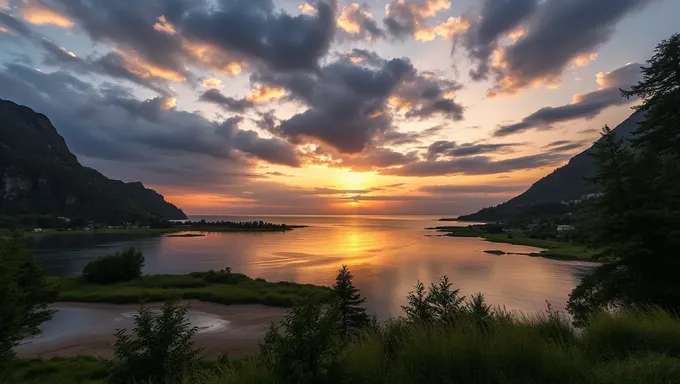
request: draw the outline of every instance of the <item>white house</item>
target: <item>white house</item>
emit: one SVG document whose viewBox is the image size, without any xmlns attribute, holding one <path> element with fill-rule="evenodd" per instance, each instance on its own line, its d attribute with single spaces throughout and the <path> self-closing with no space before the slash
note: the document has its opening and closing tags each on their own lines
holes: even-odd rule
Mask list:
<svg viewBox="0 0 680 384">
<path fill-rule="evenodd" d="M 574 231 L 575 229 L 576 228 L 570 225 L 560 225 L 557 227 L 557 231 L 560 232 L 565 232 Z"/>
</svg>

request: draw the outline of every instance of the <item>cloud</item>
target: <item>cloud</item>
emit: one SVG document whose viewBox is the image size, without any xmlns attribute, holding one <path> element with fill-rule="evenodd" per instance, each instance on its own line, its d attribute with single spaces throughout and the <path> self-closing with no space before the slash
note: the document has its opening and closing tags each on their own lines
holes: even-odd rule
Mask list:
<svg viewBox="0 0 680 384">
<path fill-rule="evenodd" d="M 513 152 L 514 148 L 520 145 L 519 143 L 482 143 L 478 142 L 474 143 L 465 143 L 459 144 L 453 141 L 436 141 L 429 146 L 427 150 L 426 156 L 429 161 L 436 160 L 441 156 L 450 157 L 459 157 L 488 154 L 493 153 L 506 153 Z"/>
<path fill-rule="evenodd" d="M 557 107 L 544 107 L 527 116 L 517 123 L 499 126 L 493 136 L 505 136 L 522 132 L 533 129 L 550 129 L 556 124 L 583 118 L 592 119 L 605 109 L 611 106 L 627 104 L 632 101 L 622 97 L 619 88 L 628 88 L 635 84 L 641 79 L 640 64 L 631 63 L 610 72 L 602 72 L 597 74 L 597 83 L 600 89 L 588 93 L 575 95 L 571 103 Z"/>
<path fill-rule="evenodd" d="M 249 108 L 253 107 L 254 103 L 245 99 L 238 99 L 224 95 L 217 89 L 213 88 L 205 91 L 199 97 L 199 101 L 201 101 L 215 104 L 227 111 L 240 113 L 244 113 Z"/>
<path fill-rule="evenodd" d="M 524 191 L 528 187 L 521 185 L 454 185 L 428 185 L 419 187 L 419 190 L 426 193 L 439 195 L 462 194 L 477 194 L 481 193 L 486 194 L 509 193 L 520 192 Z"/>
<path fill-rule="evenodd" d="M 392 36 L 401 39 L 408 37 L 413 37 L 418 40 L 425 41 L 433 40 L 437 37 L 449 39 L 456 35 L 465 31 L 469 26 L 468 20 L 452 17 L 438 25 L 432 26 L 427 25 L 429 19 L 433 18 L 441 11 L 449 9 L 451 5 L 450 0 L 424 0 L 420 1 L 402 0 L 394 0 L 386 5 L 385 17 L 383 21 L 387 29 Z"/>
<path fill-rule="evenodd" d="M 597 49 L 611 38 L 618 23 L 626 16 L 643 8 L 655 0 L 603 0 L 599 1 L 581 0 L 558 1 L 518 0 L 485 0 L 479 12 L 470 12 L 466 18 L 472 26 L 454 42 L 454 48 L 462 47 L 475 64 L 469 75 L 475 80 L 482 80 L 493 76 L 494 84 L 487 95 L 511 94 L 525 88 L 543 84 L 556 84 L 564 70 L 571 65 L 586 65 L 597 57 Z M 509 45 L 503 40 L 507 38 L 514 40 Z"/>
<path fill-rule="evenodd" d="M 453 175 L 487 175 L 552 166 L 559 164 L 570 157 L 566 154 L 549 152 L 547 153 L 524 156 L 500 160 L 495 160 L 488 156 L 478 156 L 455 158 L 447 160 L 437 160 L 419 161 L 408 164 L 398 168 L 392 168 L 381 170 L 380 174 L 387 175 L 417 177 L 442 176 Z"/>
<path fill-rule="evenodd" d="M 212 77 L 207 79 L 202 82 L 203 87 L 209 89 L 218 89 L 222 88 L 222 81 L 219 79 Z"/>
<path fill-rule="evenodd" d="M 337 19 L 337 27 L 343 32 L 346 37 L 354 39 L 371 40 L 382 38 L 385 34 L 374 19 L 369 10 L 357 3 L 353 3 L 344 7 Z"/>
<path fill-rule="evenodd" d="M 489 61 L 493 52 L 498 48 L 499 40 L 515 29 L 529 16 L 535 11 L 539 0 L 483 0 L 481 11 L 467 18 L 470 24 L 470 28 L 456 40 L 454 47 L 461 46 L 465 48 L 469 56 L 477 66 L 470 71 L 470 77 L 475 80 L 486 79 L 489 73 Z"/>
<path fill-rule="evenodd" d="M 430 138 L 442 132 L 446 127 L 443 125 L 439 125 L 417 132 L 413 131 L 405 132 L 400 132 L 396 130 L 391 130 L 385 133 L 380 140 L 383 145 L 391 145 L 395 146 L 415 144 L 421 144 L 424 139 Z"/>
<path fill-rule="evenodd" d="M 41 0 L 18 0 L 21 17 L 28 22 L 35 25 L 51 25 L 63 28 L 72 28 L 75 24 L 61 13 Z"/>
<path fill-rule="evenodd" d="M 231 118 L 218 123 L 207 120 L 199 114 L 179 110 L 173 104 L 174 99 L 163 97 L 140 101 L 125 88 L 105 83 L 99 86 L 93 86 L 65 72 L 42 72 L 17 64 L 7 64 L 0 74 L 0 98 L 12 100 L 47 115 L 76 154 L 98 164 L 103 164 L 109 170 L 128 179 L 154 180 L 165 185 L 181 185 L 190 181 L 200 183 L 197 187 L 209 185 L 209 180 L 216 184 L 227 181 L 235 174 L 245 174 L 255 163 L 253 159 L 293 166 L 300 165 L 294 147 L 278 138 L 262 138 L 253 132 L 239 129 L 240 118 Z"/>
</svg>

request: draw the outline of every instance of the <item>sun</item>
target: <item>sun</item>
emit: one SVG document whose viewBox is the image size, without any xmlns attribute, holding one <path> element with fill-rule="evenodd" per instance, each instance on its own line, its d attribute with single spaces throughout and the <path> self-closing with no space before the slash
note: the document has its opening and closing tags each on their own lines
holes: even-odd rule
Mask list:
<svg viewBox="0 0 680 384">
<path fill-rule="evenodd" d="M 373 174 L 364 172 L 354 172 L 346 170 L 340 175 L 339 185 L 344 189 L 349 190 L 359 190 L 367 188 L 368 185 L 372 179 Z"/>
</svg>

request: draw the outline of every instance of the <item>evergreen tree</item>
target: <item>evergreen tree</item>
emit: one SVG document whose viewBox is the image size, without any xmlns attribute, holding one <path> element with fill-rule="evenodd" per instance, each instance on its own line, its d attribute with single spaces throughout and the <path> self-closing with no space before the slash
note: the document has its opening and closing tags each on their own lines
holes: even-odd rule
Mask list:
<svg viewBox="0 0 680 384">
<path fill-rule="evenodd" d="M 366 301 L 361 296 L 358 289 L 353 285 L 352 281 L 353 277 L 346 265 L 343 265 L 336 277 L 336 281 L 333 286 L 337 299 L 340 333 L 345 340 L 355 335 L 364 327 L 369 324 L 369 318 L 366 309 L 361 306 Z"/>
<path fill-rule="evenodd" d="M 400 306 L 406 315 L 406 318 L 412 321 L 419 322 L 427 322 L 433 319 L 433 313 L 428 299 L 428 295 L 422 282 L 418 281 L 415 287 L 415 291 L 409 292 L 407 299 L 408 304 L 405 306 Z"/>
<path fill-rule="evenodd" d="M 40 325 L 51 318 L 55 311 L 48 309 L 47 304 L 56 300 L 58 292 L 56 288 L 48 284 L 45 273 L 33 259 L 24 246 L 24 239 L 18 234 L 14 234 L 8 239 L 0 237 L 0 382 L 3 377 L 14 354 L 13 349 L 21 340 L 40 333 Z"/>
<path fill-rule="evenodd" d="M 436 320 L 448 322 L 454 320 L 456 315 L 461 311 L 461 307 L 466 297 L 459 296 L 459 289 L 451 290 L 452 285 L 447 276 L 443 276 L 438 284 L 432 283 L 428 294 L 427 301 L 429 304 L 432 315 Z"/>
<path fill-rule="evenodd" d="M 644 79 L 630 91 L 623 91 L 624 96 L 641 98 L 643 104 L 637 109 L 645 113 L 646 120 L 642 122 L 630 148 L 605 126 L 595 154 L 598 171 L 593 181 L 600 185 L 603 194 L 594 207 L 592 245 L 599 250 L 598 256 L 604 263 L 583 279 L 570 296 L 568 307 L 577 321 L 583 322 L 592 313 L 609 308 L 655 306 L 674 312 L 680 311 L 680 191 L 680 143 L 678 139 L 680 108 L 680 38 L 675 34 L 671 39 L 663 41 L 657 48 L 654 56 L 643 69 Z"/>
</svg>

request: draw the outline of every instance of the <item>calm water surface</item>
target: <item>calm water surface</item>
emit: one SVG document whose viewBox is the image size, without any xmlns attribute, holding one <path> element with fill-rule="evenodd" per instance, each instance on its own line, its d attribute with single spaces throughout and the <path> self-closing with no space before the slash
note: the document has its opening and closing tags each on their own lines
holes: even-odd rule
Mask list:
<svg viewBox="0 0 680 384">
<path fill-rule="evenodd" d="M 274 281 L 280 280 L 331 285 L 338 267 L 348 264 L 355 277 L 355 283 L 368 298 L 367 307 L 381 319 L 400 314 L 406 296 L 419 279 L 427 284 L 445 275 L 466 295 L 477 292 L 482 292 L 490 303 L 527 313 L 544 311 L 546 299 L 557 308 L 564 308 L 569 293 L 592 263 L 559 261 L 516 255 L 493 256 L 482 251 L 496 249 L 508 252 L 536 252 L 536 248 L 486 242 L 477 238 L 440 237 L 424 228 L 451 223 L 437 222 L 435 217 L 411 216 L 278 216 L 236 217 L 191 217 L 212 220 L 259 220 L 290 224 L 305 224 L 311 227 L 280 233 L 209 233 L 204 237 L 182 238 L 162 236 L 145 237 L 126 235 L 97 234 L 38 236 L 32 242 L 36 257 L 53 275 L 78 275 L 88 261 L 131 245 L 143 251 L 146 257 L 145 273 L 183 273 L 228 267 L 237 272 Z"/>
</svg>

